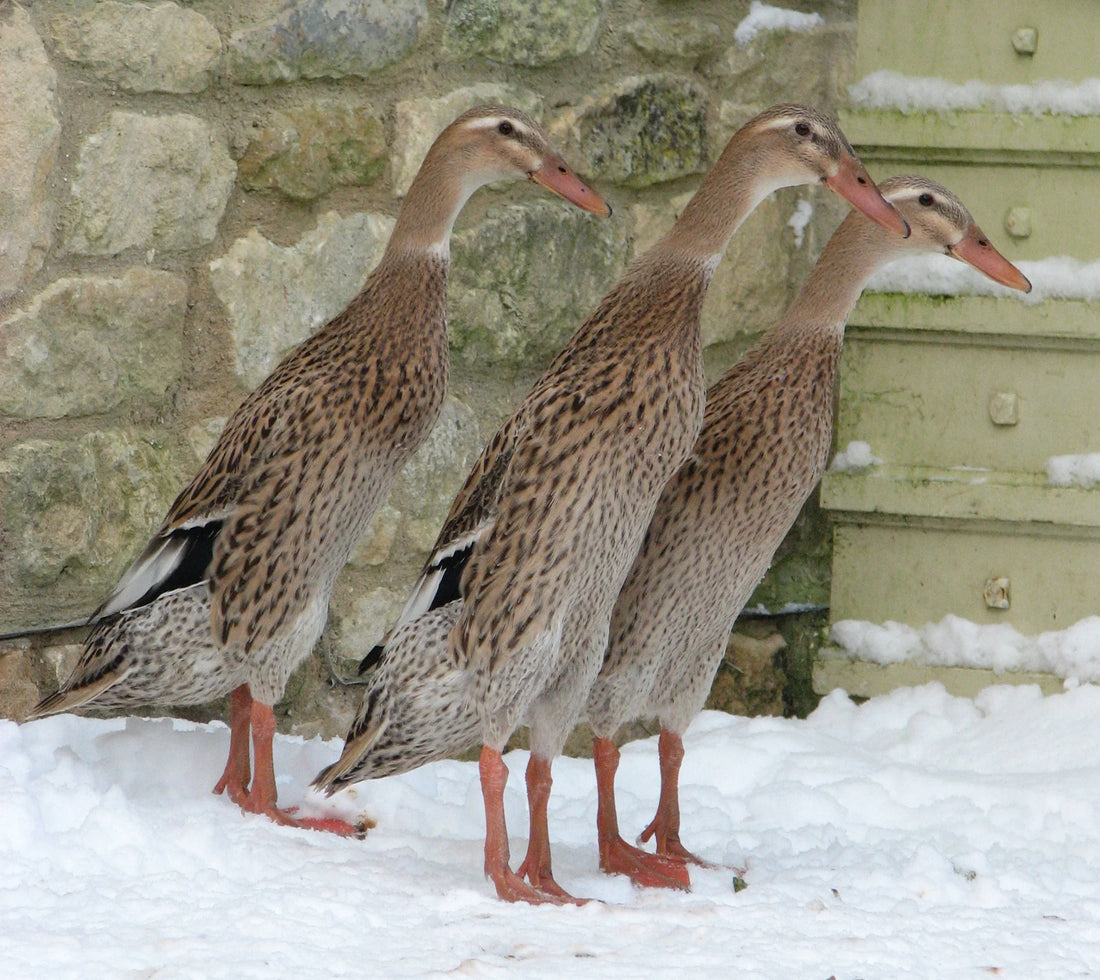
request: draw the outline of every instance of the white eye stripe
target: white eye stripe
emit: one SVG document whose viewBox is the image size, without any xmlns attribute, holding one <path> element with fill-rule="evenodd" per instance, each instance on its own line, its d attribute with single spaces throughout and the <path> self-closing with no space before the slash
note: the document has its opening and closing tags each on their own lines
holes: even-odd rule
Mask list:
<svg viewBox="0 0 1100 980">
<path fill-rule="evenodd" d="M 516 120 L 511 118 L 502 116 L 496 117 L 487 116 L 476 119 L 469 120 L 468 126 L 472 129 L 496 129 L 503 123 L 507 122 L 512 126 L 517 134 L 527 134 L 526 128 Z"/>
<path fill-rule="evenodd" d="M 779 116 L 758 125 L 761 131 L 766 131 L 789 128 L 792 124 L 801 121 L 806 121 L 794 116 Z"/>
<path fill-rule="evenodd" d="M 923 195 L 932 193 L 929 189 L 922 187 L 911 187 L 892 192 L 888 192 L 888 200 L 892 203 L 896 204 L 919 199 Z"/>
</svg>

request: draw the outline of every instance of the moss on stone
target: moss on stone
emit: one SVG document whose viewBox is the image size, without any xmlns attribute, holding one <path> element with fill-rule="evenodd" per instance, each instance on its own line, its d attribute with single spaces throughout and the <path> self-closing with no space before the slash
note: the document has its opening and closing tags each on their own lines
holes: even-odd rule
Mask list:
<svg viewBox="0 0 1100 980">
<path fill-rule="evenodd" d="M 546 363 L 577 329 L 625 265 L 628 246 L 623 226 L 578 212 L 557 201 L 545 200 L 501 209 L 474 228 L 455 236 L 449 314 L 452 346 L 457 360 L 470 364 L 506 366 L 516 370 Z"/>
<path fill-rule="evenodd" d="M 584 110 L 578 120 L 579 142 L 586 156 L 586 170 L 605 179 L 635 187 L 643 187 L 702 171 L 707 166 L 707 94 L 688 79 L 662 75 L 633 77 L 620 84 L 612 94 L 599 100 Z"/>
<path fill-rule="evenodd" d="M 546 65 L 568 56 L 582 55 L 594 45 L 608 0 L 454 0 L 449 6 L 443 44 L 447 50 L 462 56 L 481 55 L 527 66 Z"/>
</svg>

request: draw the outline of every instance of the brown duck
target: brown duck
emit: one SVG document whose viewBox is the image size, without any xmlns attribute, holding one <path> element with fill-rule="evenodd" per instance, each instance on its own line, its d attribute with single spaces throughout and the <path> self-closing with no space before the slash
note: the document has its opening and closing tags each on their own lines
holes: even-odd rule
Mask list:
<svg viewBox="0 0 1100 980">
<path fill-rule="evenodd" d="M 690 457 L 664 489 L 649 529 L 613 611 L 607 657 L 590 693 L 586 712 L 596 734 L 594 749 L 599 798 L 597 820 L 602 868 L 650 885 L 683 885 L 682 875 L 668 874 L 659 856 L 700 863 L 680 842 L 678 775 L 683 752 L 682 735 L 691 719 L 702 709 L 734 621 L 769 566 L 773 556 L 824 471 L 831 446 L 834 389 L 845 324 L 868 278 L 881 266 L 913 252 L 942 252 L 968 263 L 999 283 L 1027 292 L 1031 283 L 992 246 L 960 201 L 944 187 L 923 177 L 894 177 L 879 185 L 883 194 L 909 224 L 912 234 L 903 239 L 852 211 L 834 233 L 803 288 L 782 319 L 709 390 L 702 432 Z M 630 846 L 619 836 L 613 784 L 619 755 L 611 737 L 627 720 L 655 716 L 659 721 L 660 794 L 656 817 L 642 833 L 642 840 L 655 839 L 658 858 Z"/>
<path fill-rule="evenodd" d="M 450 658 L 464 676 L 456 698 L 468 702 L 484 746 L 479 763 L 486 814 L 485 868 L 501 898 L 534 902 L 572 900 L 552 879 L 546 811 L 550 788 L 550 764 L 583 707 L 587 690 L 603 662 L 612 607 L 648 526 L 661 489 L 692 450 L 702 419 L 705 392 L 698 319 L 709 282 L 732 233 L 760 200 L 780 186 L 823 182 L 901 235 L 906 225 L 878 193 L 836 125 L 810 108 L 786 105 L 763 112 L 735 135 L 671 231 L 656 246 L 633 263 L 487 446 L 457 497 L 394 640 L 416 646 L 418 656 L 443 646 L 418 634 L 418 616 L 461 593 L 463 604 L 445 639 Z M 502 799 L 507 773 L 500 751 L 521 718 L 531 726 L 532 753 L 526 776 L 532 822 L 529 849 L 518 873 L 511 871 Z M 318 780 L 328 787 L 355 777 L 362 755 L 387 751 L 386 731 L 410 731 L 407 717 L 393 726 L 377 713 L 410 703 L 397 692 L 386 698 L 376 683 L 348 737 L 345 755 Z M 439 612 L 422 618 L 432 636 L 456 616 Z M 435 683 L 434 673 L 400 680 L 414 686 Z M 399 667 L 402 657 L 394 655 L 384 661 Z"/>
<path fill-rule="evenodd" d="M 233 414 L 197 476 L 175 501 L 160 529 L 92 619 L 97 622 L 75 670 L 58 692 L 38 704 L 30 718 L 85 706 L 120 707 L 143 703 L 194 704 L 231 692 L 229 759 L 214 792 L 226 791 L 245 811 L 265 813 L 282 824 L 296 822 L 278 807 L 271 752 L 275 721 L 272 709 L 293 669 L 308 655 L 324 626 L 333 582 L 400 469 L 429 432 L 442 406 L 448 371 L 445 301 L 451 229 L 459 212 L 476 188 L 499 179 L 530 179 L 592 213 L 610 214 L 605 203 L 573 174 L 532 119 L 514 109 L 489 104 L 465 112 L 436 138 L 408 192 L 383 258 L 348 308 L 289 354 Z M 249 730 L 255 754 L 255 772 L 250 767 Z"/>
</svg>

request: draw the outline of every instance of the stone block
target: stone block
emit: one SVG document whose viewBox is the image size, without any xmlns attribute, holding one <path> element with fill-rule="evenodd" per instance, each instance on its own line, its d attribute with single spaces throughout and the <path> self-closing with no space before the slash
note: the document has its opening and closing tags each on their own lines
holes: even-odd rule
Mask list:
<svg viewBox="0 0 1100 980">
<path fill-rule="evenodd" d="M 569 155 L 578 154 L 578 166 L 595 180 L 644 187 L 707 170 L 707 119 L 708 97 L 705 89 L 688 79 L 673 75 L 629 76 L 608 91 L 589 97 L 579 106 L 566 112 L 557 128 L 569 134 Z"/>
<path fill-rule="evenodd" d="M 348 105 L 333 101 L 324 101 L 273 113 L 265 124 L 255 129 L 244 154 L 237 163 L 241 185 L 249 189 L 275 188 L 295 199 L 308 200 L 318 197 L 338 186 L 371 184 L 380 177 L 386 166 L 386 144 L 383 124 L 368 106 Z"/>
<path fill-rule="evenodd" d="M 345 671 L 354 671 L 359 662 L 374 646 L 382 640 L 395 623 L 403 608 L 407 599 L 405 592 L 389 588 L 381 587 L 348 599 L 335 595 L 331 604 L 334 627 L 331 633 L 331 639 L 334 657 Z"/>
<path fill-rule="evenodd" d="M 504 365 L 516 370 L 547 363 L 578 328 L 624 267 L 628 249 L 626 229 L 621 221 L 596 219 L 554 199 L 502 207 L 476 226 L 455 236 L 450 301 L 451 342 L 455 357 L 470 365 Z"/>
<path fill-rule="evenodd" d="M 549 64 L 568 57 L 578 57 L 592 50 L 599 33 L 609 0 L 453 0 L 447 7 L 447 18 L 444 34 L 444 48 L 459 57 L 482 56 L 514 64 L 534 67 Z"/>
<path fill-rule="evenodd" d="M 722 28 L 717 22 L 698 17 L 655 15 L 635 20 L 626 27 L 625 34 L 637 49 L 646 55 L 655 63 L 684 62 L 692 63 L 717 53 L 723 46 Z"/>
<path fill-rule="evenodd" d="M 152 4 L 103 1 L 81 14 L 54 17 L 51 26 L 60 52 L 65 58 L 88 67 L 97 77 L 128 92 L 198 93 L 207 88 L 219 66 L 222 48 L 220 36 L 211 23 L 199 13 L 170 2 Z"/>
<path fill-rule="evenodd" d="M 830 113 L 847 100 L 847 86 L 852 80 L 856 54 L 856 33 L 854 20 L 826 24 L 806 31 L 769 31 L 758 33 L 747 45 L 733 44 L 718 60 L 712 74 L 721 91 L 734 101 L 762 109 L 778 101 L 805 103 Z"/>
<path fill-rule="evenodd" d="M 399 475 L 385 504 L 379 510 L 366 534 L 351 556 L 350 563 L 353 568 L 380 565 L 389 558 L 394 541 L 403 535 L 403 546 L 426 558 L 448 513 L 453 498 L 461 488 L 485 442 L 474 411 L 460 400 L 449 396 L 444 403 L 439 419 L 427 439 Z"/>
<path fill-rule="evenodd" d="M 363 213 L 343 218 L 331 211 L 320 217 L 316 229 L 288 248 L 274 244 L 254 230 L 247 237 L 237 240 L 225 255 L 209 264 L 214 290 L 229 312 L 237 374 L 248 387 L 254 387 L 267 376 L 284 353 L 346 308 L 380 258 L 393 227 L 393 218 Z"/>
<path fill-rule="evenodd" d="M 404 196 L 416 175 L 429 148 L 442 130 L 464 111 L 478 104 L 494 103 L 516 107 L 535 118 L 541 116 L 542 98 L 534 92 L 509 85 L 493 83 L 481 83 L 455 90 L 439 98 L 422 97 L 400 101 L 396 106 L 396 120 L 391 157 L 391 171 L 395 194 Z"/>
<path fill-rule="evenodd" d="M 56 159 L 61 130 L 56 93 L 56 74 L 24 5 L 10 4 L 0 7 L 0 90 L 4 109 L 0 113 L 0 241 L 0 299 L 18 290 L 40 269 L 52 241 L 57 208 L 46 187 Z"/>
<path fill-rule="evenodd" d="M 20 721 L 27 715 L 37 702 L 40 696 L 32 657 L 29 652 L 21 649 L 0 650 L 0 717 Z"/>
<path fill-rule="evenodd" d="M 5 584 L 8 588 L 9 613 L 18 595 L 31 602 L 31 610 L 19 614 L 17 623 L 5 621 L 4 626 L 57 623 L 57 610 L 64 605 L 71 615 L 91 613 L 156 528 L 186 478 L 168 450 L 162 433 L 133 430 L 111 430 L 91 433 L 74 440 L 28 440 L 11 445 L 0 456 L 0 506 L 5 536 Z"/>
<path fill-rule="evenodd" d="M 416 43 L 426 14 L 426 0 L 295 0 L 270 21 L 233 34 L 228 43 L 229 68 L 232 79 L 242 84 L 265 85 L 273 82 L 320 78 L 365 77 L 403 58 Z"/>
<path fill-rule="evenodd" d="M 194 248 L 212 241 L 234 184 L 236 169 L 225 144 L 205 121 L 190 115 L 145 116 L 127 112 L 112 112 L 105 128 L 87 138 L 81 147 L 66 218 L 66 250 L 77 254 L 114 255 L 130 247 L 173 251 Z"/>
<path fill-rule="evenodd" d="M 388 502 L 402 514 L 402 528 L 411 547 L 425 554 L 430 550 L 449 511 L 452 500 L 461 488 L 483 445 L 482 434 L 473 410 L 456 398 L 448 397 L 437 422 L 428 438 L 405 467 L 395 482 Z"/>
<path fill-rule="evenodd" d="M 181 373 L 182 329 L 186 313 L 187 281 L 174 274 L 135 266 L 116 279 L 92 276 L 57 280 L 35 298 L 30 305 L 0 323 L 0 413 L 19 418 L 53 418 L 89 415 L 108 411 L 128 401 L 163 396 Z"/>
<path fill-rule="evenodd" d="M 785 713 L 783 693 L 786 682 L 781 653 L 787 644 L 777 631 L 762 638 L 736 633 L 730 636 L 725 656 L 719 666 L 705 708 L 744 716 L 781 716 Z"/>
</svg>

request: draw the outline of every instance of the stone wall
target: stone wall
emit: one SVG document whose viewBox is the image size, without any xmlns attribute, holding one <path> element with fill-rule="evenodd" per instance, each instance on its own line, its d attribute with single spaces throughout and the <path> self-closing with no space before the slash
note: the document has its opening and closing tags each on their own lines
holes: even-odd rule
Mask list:
<svg viewBox="0 0 1100 980">
<path fill-rule="evenodd" d="M 545 123 L 563 154 L 614 204 L 614 219 L 600 221 L 523 187 L 481 191 L 456 226 L 450 295 L 454 385 L 440 424 L 395 488 L 337 586 L 324 650 L 293 679 L 281 717 L 290 731 L 341 733 L 357 698 L 329 676 L 348 672 L 394 618 L 458 486 L 481 445 L 629 260 L 668 227 L 735 128 L 774 101 L 808 101 L 832 112 L 840 102 L 854 56 L 855 0 L 799 0 L 788 5 L 821 14 L 824 22 L 804 32 L 771 31 L 739 43 L 733 33 L 749 12 L 749 0 L 256 0 L 247 2 L 0 1 L 0 603 L 0 633 L 56 626 L 88 616 L 128 564 L 208 450 L 226 417 L 287 349 L 344 307 L 377 259 L 423 152 L 444 124 L 474 102 L 496 100 L 521 106 Z M 822 191 L 801 189 L 766 200 L 734 240 L 704 312 L 708 365 L 716 374 L 779 313 L 845 208 Z M 79 630 L 29 635 L 0 643 L 0 711 L 17 718 L 66 671 L 80 645 Z M 768 605 L 820 602 L 827 593 L 819 525 L 798 528 L 778 575 L 765 583 Z"/>
</svg>

